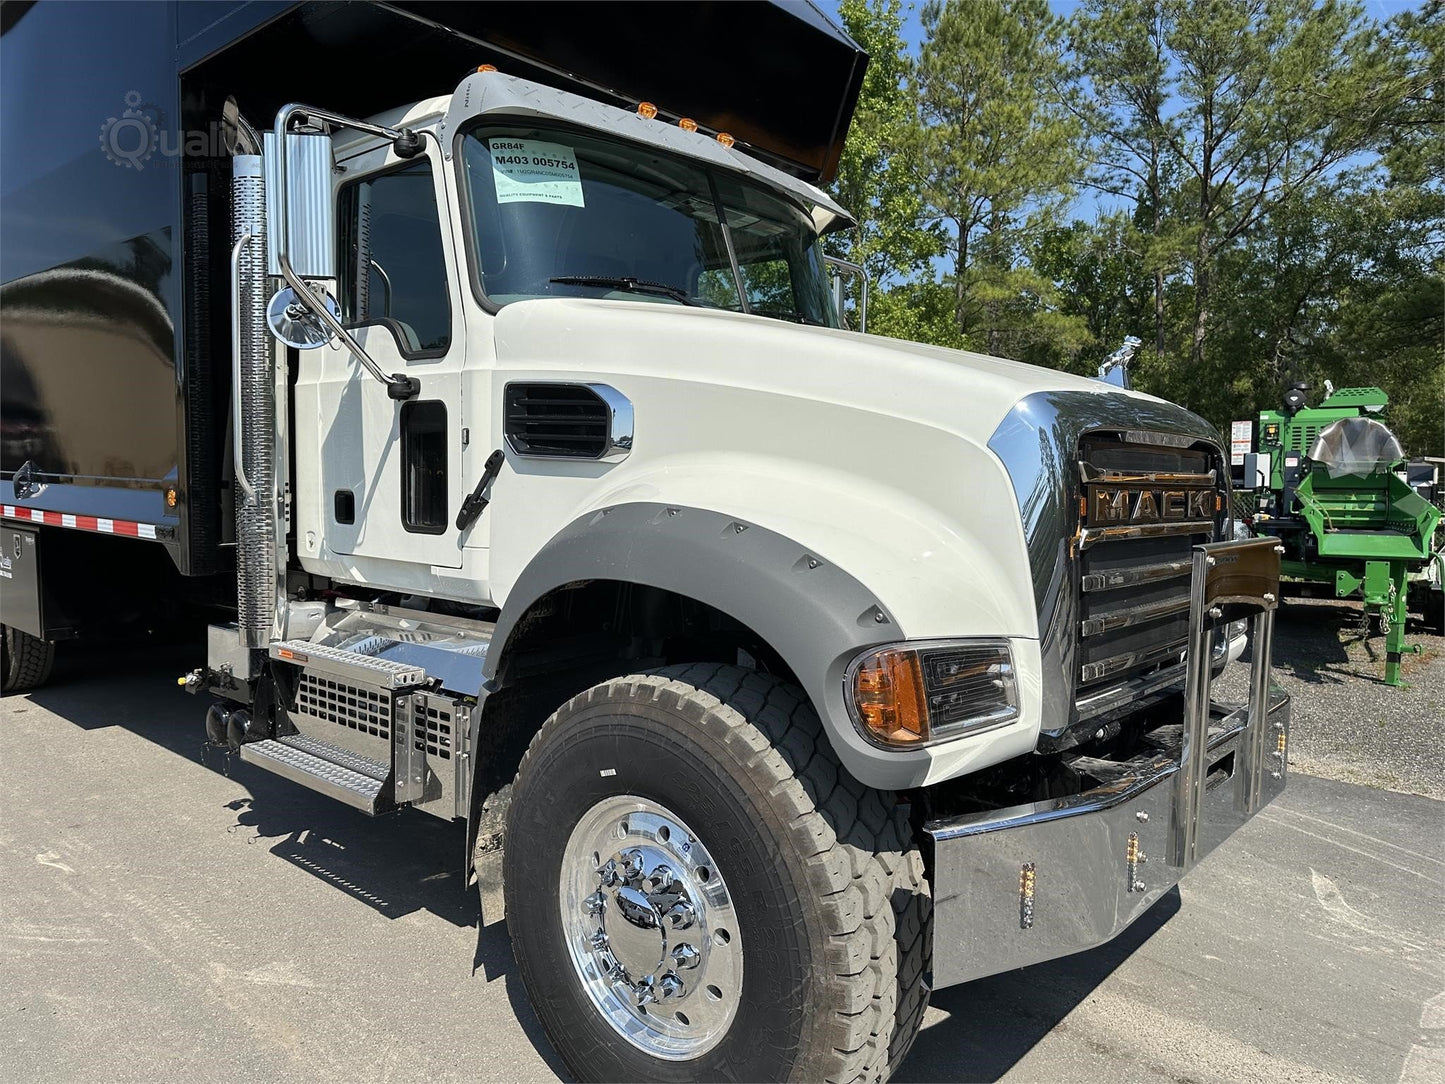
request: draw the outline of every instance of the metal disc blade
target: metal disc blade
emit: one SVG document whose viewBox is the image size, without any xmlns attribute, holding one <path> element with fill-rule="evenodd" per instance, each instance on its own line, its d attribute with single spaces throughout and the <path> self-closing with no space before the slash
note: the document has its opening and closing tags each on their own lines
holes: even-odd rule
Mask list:
<svg viewBox="0 0 1445 1084">
<path fill-rule="evenodd" d="M 273 297 L 267 307 L 267 321 L 271 331 L 284 344 L 302 350 L 318 348 L 330 342 L 332 334 L 320 318 L 300 301 L 298 296 L 292 288 L 286 286 Z M 323 295 L 325 303 L 331 314 L 339 319 L 339 308 L 329 295 Z"/>
</svg>

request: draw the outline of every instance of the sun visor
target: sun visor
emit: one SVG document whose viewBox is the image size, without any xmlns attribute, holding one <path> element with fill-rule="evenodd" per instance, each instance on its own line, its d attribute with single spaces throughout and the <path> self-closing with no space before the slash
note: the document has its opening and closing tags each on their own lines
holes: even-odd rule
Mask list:
<svg viewBox="0 0 1445 1084">
<path fill-rule="evenodd" d="M 692 118 L 705 130 L 730 133 L 747 152 L 793 175 L 820 184 L 834 177 L 869 57 L 847 35 L 807 2 L 756 2 L 661 4 L 623 0 L 606 3 L 577 2 L 460 4 L 424 1 L 389 4 L 389 8 L 475 42 L 476 61 L 492 63 L 507 73 L 631 108 L 643 100 L 657 105 L 664 119 Z"/>
</svg>

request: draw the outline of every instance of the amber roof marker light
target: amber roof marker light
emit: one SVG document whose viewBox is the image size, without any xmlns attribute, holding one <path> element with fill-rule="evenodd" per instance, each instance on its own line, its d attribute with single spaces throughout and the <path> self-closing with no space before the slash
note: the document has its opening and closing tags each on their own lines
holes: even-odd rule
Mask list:
<svg viewBox="0 0 1445 1084">
<path fill-rule="evenodd" d="M 636 113 L 644 119 L 650 120 L 655 119 L 658 115 L 658 109 L 656 105 L 647 101 L 643 101 L 638 104 Z"/>
</svg>

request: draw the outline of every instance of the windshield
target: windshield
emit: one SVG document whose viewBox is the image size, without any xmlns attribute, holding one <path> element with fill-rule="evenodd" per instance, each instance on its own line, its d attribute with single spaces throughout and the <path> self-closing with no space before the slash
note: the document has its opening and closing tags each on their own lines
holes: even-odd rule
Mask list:
<svg viewBox="0 0 1445 1084">
<path fill-rule="evenodd" d="M 817 235 L 805 210 L 762 187 L 641 146 L 566 130 L 526 125 L 489 126 L 472 130 L 463 142 L 463 167 L 470 201 L 476 261 L 483 293 L 494 304 L 551 296 L 602 297 L 743 311 L 808 324 L 839 326 Z"/>
</svg>

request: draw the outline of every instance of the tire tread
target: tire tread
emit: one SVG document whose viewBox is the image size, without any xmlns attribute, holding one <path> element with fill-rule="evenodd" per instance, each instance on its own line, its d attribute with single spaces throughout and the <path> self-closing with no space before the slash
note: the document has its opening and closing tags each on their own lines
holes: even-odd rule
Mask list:
<svg viewBox="0 0 1445 1084">
<path fill-rule="evenodd" d="M 40 639 L 11 626 L 4 626 L 3 693 L 21 692 L 36 688 L 48 681 L 53 666 L 55 650 L 54 642 Z"/>
<path fill-rule="evenodd" d="M 522 762 L 518 777 L 527 773 L 533 753 L 553 726 L 582 708 L 610 699 L 650 699 L 678 712 L 733 752 L 745 771 L 762 786 L 788 826 L 789 842 L 802 861 L 825 927 L 824 964 L 812 978 L 823 986 L 820 1002 L 829 1008 L 816 1031 L 827 1039 L 794 1067 L 795 1078 L 842 1084 L 870 1084 L 888 1079 L 910 1047 L 928 1000 L 923 980 L 932 943 L 928 923 L 931 908 L 921 858 L 907 821 L 907 806 L 862 785 L 840 766 L 805 693 L 772 675 L 722 664 L 694 663 L 624 676 L 590 688 L 562 707 L 540 731 Z"/>
</svg>

